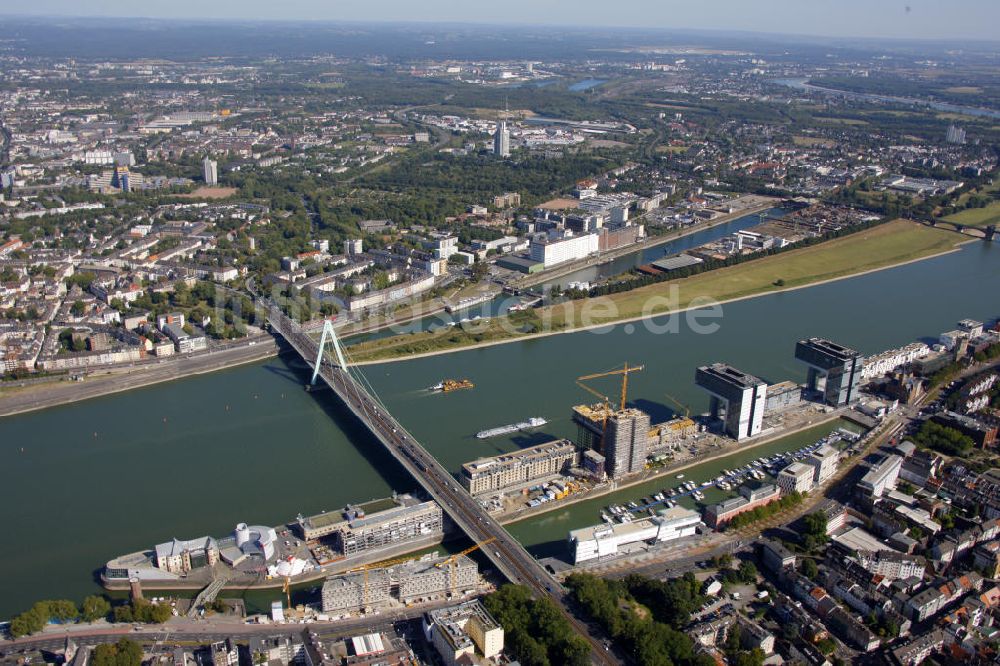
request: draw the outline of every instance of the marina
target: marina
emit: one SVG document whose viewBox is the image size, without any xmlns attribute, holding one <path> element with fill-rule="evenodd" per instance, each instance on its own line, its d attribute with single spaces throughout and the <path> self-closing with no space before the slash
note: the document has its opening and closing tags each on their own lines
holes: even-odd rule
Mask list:
<svg viewBox="0 0 1000 666">
<path fill-rule="evenodd" d="M 749 481 L 762 481 L 776 478 L 783 467 L 791 463 L 802 459 L 823 446 L 839 446 L 857 440 L 859 434 L 842 427 L 812 444 L 787 452 L 761 456 L 733 470 L 723 469 L 721 475 L 698 484 L 690 480 L 673 488 L 667 487 L 652 495 L 643 498 L 641 502 L 631 501 L 625 504 L 610 504 L 601 513 L 602 519 L 610 523 L 616 519 L 620 522 L 630 522 L 639 514 L 655 515 L 658 510 L 677 507 L 680 500 L 688 498 L 701 502 L 705 500 L 704 489 L 713 487 L 726 493 Z"/>
<path fill-rule="evenodd" d="M 324 392 L 309 394 L 300 389 L 308 376 L 305 362 L 276 359 L 0 420 L 0 501 L 23 508 L 7 516 L 10 539 L 0 540 L 1 617 L 19 612 L 40 598 L 81 598 L 97 590 L 92 571 L 110 559 L 177 535 L 220 534 L 247 516 L 264 525 L 276 525 L 300 512 L 308 514 L 368 498 L 414 489 L 413 482 Z M 576 333 L 390 364 L 368 366 L 365 372 L 383 400 L 445 466 L 457 473 L 469 458 L 469 436 L 483 426 L 483 405 L 490 405 L 490 421 L 513 424 L 528 414 L 560 414 L 583 397 L 574 383 L 585 357 L 599 358 L 609 368 L 627 359 L 640 359 L 655 372 L 637 374 L 629 390 L 658 423 L 673 415 L 664 393 L 701 412 L 708 400 L 692 383 L 693 365 L 716 360 L 720 349 L 729 349 L 727 360 L 765 378 L 804 379 L 805 372 L 791 357 L 795 340 L 819 334 L 846 341 L 865 353 L 875 353 L 947 330 L 963 317 L 986 319 L 996 314 L 991 294 L 1000 289 L 999 248 L 978 242 L 943 256 L 837 282 L 726 304 L 718 332 L 700 336 L 682 326 L 677 333 L 655 333 L 639 323 L 630 335 L 621 325 L 603 334 Z M 587 500 L 546 504 L 554 510 L 509 525 L 509 530 L 537 556 L 565 556 L 565 534 L 595 522 L 609 503 L 622 504 L 692 479 L 698 484 L 758 458 L 811 444 L 845 424 L 832 423 L 788 438 L 791 443 L 768 444 L 690 468 L 632 487 Z M 577 430 L 568 419 L 554 419 L 536 431 L 492 438 L 489 446 L 498 454 L 560 437 L 574 438 Z M 477 387 L 439 399 L 424 389 L 446 377 L 467 376 Z M 706 503 L 721 500 L 725 491 L 713 487 L 702 490 Z M 125 493 L 108 479 L 134 479 Z M 679 504 L 693 506 L 694 499 L 684 496 Z M 54 515 L 60 516 L 59 529 L 51 529 Z M 76 479 L 71 483 L 51 483 L 51 479 Z"/>
</svg>

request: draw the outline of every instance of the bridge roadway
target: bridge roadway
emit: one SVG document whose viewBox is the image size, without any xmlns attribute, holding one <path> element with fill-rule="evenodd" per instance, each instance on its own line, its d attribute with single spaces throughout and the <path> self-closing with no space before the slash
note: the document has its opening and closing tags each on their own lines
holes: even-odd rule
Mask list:
<svg viewBox="0 0 1000 666">
<path fill-rule="evenodd" d="M 495 539 L 481 550 L 509 581 L 528 586 L 537 597 L 548 596 L 557 604 L 573 627 L 591 646 L 593 659 L 596 663 L 609 664 L 619 663 L 591 633 L 590 627 L 576 619 L 568 608 L 568 596 L 559 583 L 493 518 L 463 489 L 458 486 L 454 478 L 416 439 L 345 370 L 325 360 L 321 365 L 320 376 L 354 414 L 420 484 L 467 536 L 477 543 Z M 313 362 L 318 352 L 318 344 L 302 331 L 298 325 L 272 306 L 268 318 L 274 331 L 278 333 L 308 362 Z"/>
</svg>

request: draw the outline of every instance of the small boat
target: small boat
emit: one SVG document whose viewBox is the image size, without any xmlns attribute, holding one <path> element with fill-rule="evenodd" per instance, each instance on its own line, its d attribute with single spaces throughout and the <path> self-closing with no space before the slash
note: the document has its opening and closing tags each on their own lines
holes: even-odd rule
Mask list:
<svg viewBox="0 0 1000 666">
<path fill-rule="evenodd" d="M 432 386 L 428 387 L 428 391 L 439 392 L 448 392 L 461 389 L 469 389 L 474 388 L 474 384 L 469 379 L 461 379 L 457 380 L 453 379 L 445 379 L 440 382 Z"/>
</svg>

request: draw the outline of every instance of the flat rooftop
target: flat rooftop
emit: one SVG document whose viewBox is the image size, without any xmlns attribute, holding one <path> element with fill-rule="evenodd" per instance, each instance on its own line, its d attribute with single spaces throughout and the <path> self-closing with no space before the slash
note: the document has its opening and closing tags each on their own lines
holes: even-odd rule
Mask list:
<svg viewBox="0 0 1000 666">
<path fill-rule="evenodd" d="M 832 536 L 833 540 L 852 550 L 859 551 L 876 552 L 884 550 L 894 551 L 895 550 L 862 528 L 860 527 L 854 527 L 839 535 Z"/>
<path fill-rule="evenodd" d="M 827 339 L 815 337 L 804 340 L 800 340 L 798 344 L 822 353 L 845 361 L 851 359 L 856 358 L 861 356 L 859 352 L 848 347 L 839 344 Z"/>
<path fill-rule="evenodd" d="M 752 388 L 757 386 L 766 385 L 766 382 L 725 363 L 716 363 L 709 366 L 702 366 L 697 369 L 698 375 L 707 375 L 734 386 L 741 388 Z"/>
</svg>

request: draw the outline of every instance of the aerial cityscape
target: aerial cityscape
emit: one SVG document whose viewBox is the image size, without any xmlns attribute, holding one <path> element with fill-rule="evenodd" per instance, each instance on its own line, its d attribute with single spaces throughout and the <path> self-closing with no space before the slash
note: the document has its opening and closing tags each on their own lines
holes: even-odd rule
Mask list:
<svg viewBox="0 0 1000 666">
<path fill-rule="evenodd" d="M 781 0 L 720 4 L 718 18 L 637 0 L 612 8 L 585 0 L 573 12 L 554 3 L 462 8 L 431 0 L 421 10 L 391 0 L 380 8 L 305 0 L 138 7 L 42 0 L 0 20 L 0 491 L 7 521 L 0 544 L 0 664 L 98 666 L 574 665 L 711 666 L 1000 663 L 1000 41 L 994 41 L 1000 8 L 975 0 L 954 20 L 933 3 L 873 8 L 864 27 L 842 17 L 865 7 L 851 0 L 840 10 Z M 765 25 L 746 12 L 749 6 L 775 17 Z"/>
</svg>

